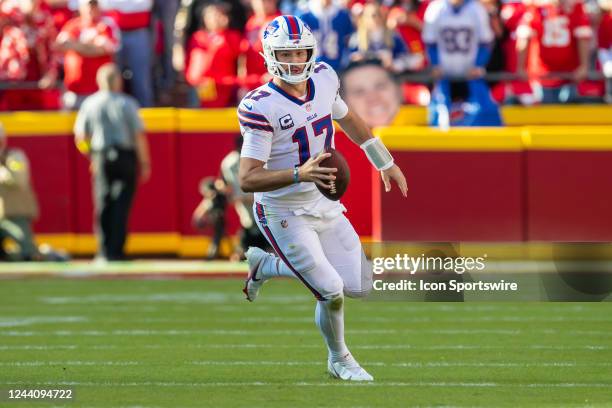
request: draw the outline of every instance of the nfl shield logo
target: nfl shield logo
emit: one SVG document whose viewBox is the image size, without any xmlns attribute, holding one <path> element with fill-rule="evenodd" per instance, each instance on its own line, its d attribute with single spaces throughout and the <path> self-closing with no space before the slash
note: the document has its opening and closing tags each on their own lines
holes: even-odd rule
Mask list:
<svg viewBox="0 0 612 408">
<path fill-rule="evenodd" d="M 307 112 L 311 112 L 312 108 L 312 105 L 309 103 L 305 105 L 305 108 Z"/>
</svg>

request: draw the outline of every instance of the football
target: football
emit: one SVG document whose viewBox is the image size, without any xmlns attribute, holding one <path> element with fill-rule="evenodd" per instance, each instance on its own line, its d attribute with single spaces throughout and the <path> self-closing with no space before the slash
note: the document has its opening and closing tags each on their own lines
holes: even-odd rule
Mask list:
<svg viewBox="0 0 612 408">
<path fill-rule="evenodd" d="M 317 185 L 317 187 L 324 196 L 333 201 L 339 200 L 347 190 L 350 178 L 350 172 L 348 164 L 345 158 L 339 151 L 332 148 L 329 148 L 325 151 L 331 153 L 331 156 L 321 161 L 319 165 L 321 167 L 337 168 L 337 172 L 335 173 L 336 179 L 332 181 L 332 188 L 328 190 Z"/>
</svg>

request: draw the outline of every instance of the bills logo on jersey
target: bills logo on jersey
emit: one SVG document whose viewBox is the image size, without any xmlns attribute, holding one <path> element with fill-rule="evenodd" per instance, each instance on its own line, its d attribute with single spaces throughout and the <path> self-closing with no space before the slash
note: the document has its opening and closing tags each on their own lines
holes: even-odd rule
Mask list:
<svg viewBox="0 0 612 408">
<path fill-rule="evenodd" d="M 286 130 L 289 129 L 294 126 L 294 123 L 292 118 L 290 114 L 287 114 L 279 119 L 280 126 L 282 130 Z"/>
</svg>

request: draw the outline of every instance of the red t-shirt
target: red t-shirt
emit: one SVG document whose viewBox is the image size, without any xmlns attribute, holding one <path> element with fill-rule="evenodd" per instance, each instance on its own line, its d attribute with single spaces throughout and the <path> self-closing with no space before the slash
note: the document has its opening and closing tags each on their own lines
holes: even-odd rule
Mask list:
<svg viewBox="0 0 612 408">
<path fill-rule="evenodd" d="M 205 77 L 213 79 L 217 81 L 225 81 L 235 79 L 237 72 L 237 62 L 240 50 L 241 34 L 233 30 L 227 30 L 215 33 L 210 33 L 204 30 L 200 30 L 193 34 L 189 41 L 187 49 L 186 78 L 191 85 L 198 85 Z"/>
<path fill-rule="evenodd" d="M 8 16 L 13 23 L 3 29 L 0 35 L 0 79 L 18 81 L 38 81 L 45 73 L 57 70 L 57 61 L 51 50 L 51 45 L 55 38 L 56 34 L 51 15 L 45 8 L 40 8 L 29 16 L 23 15 L 18 8 L 10 8 L 6 6 L 11 2 L 5 2 L 3 5 L 2 14 Z"/>
<path fill-rule="evenodd" d="M 269 22 L 281 14 L 277 13 L 263 17 L 264 18 L 254 15 L 249 18 L 245 26 L 245 36 L 241 44 L 241 51 L 245 59 L 245 77 L 242 82 L 244 86 L 250 89 L 263 84 L 262 78 L 268 71 L 264 64 L 264 59 L 259 53 L 263 51 L 261 42 L 262 32 L 266 27 Z"/>
<path fill-rule="evenodd" d="M 404 41 L 408 49 L 411 54 L 424 54 L 425 52 L 420 30 L 417 29 L 407 24 L 397 25 L 396 30 L 400 35 Z M 421 5 L 419 10 L 407 12 L 401 6 L 394 7 L 389 10 L 388 19 L 396 19 L 400 15 L 404 13 L 423 21 L 423 17 L 420 10 L 424 10 L 426 6 Z M 424 65 L 418 69 L 424 68 L 427 59 L 423 57 Z"/>
<path fill-rule="evenodd" d="M 103 65 L 113 61 L 113 54 L 119 49 L 119 42 L 117 32 L 117 28 L 113 22 L 107 18 L 103 18 L 97 21 L 87 22 L 78 17 L 67 22 L 58 36 L 58 41 L 63 41 L 67 39 L 87 44 L 95 45 L 104 48 L 106 54 L 98 57 L 88 57 L 71 50 L 66 52 L 64 63 L 65 78 L 64 82 L 67 89 L 78 94 L 90 94 L 97 91 L 96 76 L 97 70 Z"/>
<path fill-rule="evenodd" d="M 501 8 L 500 15 L 505 28 L 508 33 L 508 38 L 502 45 L 505 59 L 506 69 L 511 72 L 515 72 L 517 66 L 516 45 L 517 35 L 516 33 L 520 23 L 526 11 L 526 8 L 522 1 L 515 1 L 504 3 Z"/>
<path fill-rule="evenodd" d="M 535 40 L 532 44 L 534 48 L 529 56 L 529 69 L 530 74 L 537 76 L 553 72 L 571 72 L 579 66 L 578 40 L 591 38 L 592 32 L 588 19 L 585 13 L 581 2 L 576 2 L 568 11 L 560 7 L 549 5 L 529 8 L 525 13 L 518 29 L 518 35 L 530 37 Z M 542 86 L 553 87 L 568 81 L 555 79 L 541 79 Z"/>
<path fill-rule="evenodd" d="M 612 12 L 608 12 L 603 16 L 599 26 L 598 35 L 598 48 L 603 49 L 610 49 L 612 46 Z"/>
</svg>

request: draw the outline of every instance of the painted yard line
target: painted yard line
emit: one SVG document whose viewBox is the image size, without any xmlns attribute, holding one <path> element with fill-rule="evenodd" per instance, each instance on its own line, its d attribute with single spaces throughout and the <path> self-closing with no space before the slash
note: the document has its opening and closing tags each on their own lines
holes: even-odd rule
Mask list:
<svg viewBox="0 0 612 408">
<path fill-rule="evenodd" d="M 241 310 L 239 314 L 235 317 L 226 315 L 221 316 L 215 315 L 195 315 L 187 318 L 157 317 L 143 317 L 135 315 L 130 315 L 120 318 L 111 318 L 91 316 L 89 320 L 101 321 L 111 323 L 123 323 L 127 321 L 136 321 L 146 323 L 181 323 L 204 322 L 235 322 L 246 323 L 250 322 L 277 323 L 312 323 L 312 317 L 258 317 L 244 316 L 245 310 Z M 597 323 L 609 323 L 611 319 L 598 319 L 577 317 L 573 319 L 561 318 L 556 317 L 552 318 L 512 318 L 494 317 L 472 318 L 440 318 L 420 317 L 416 318 L 410 317 L 374 317 L 352 318 L 347 315 L 346 322 L 371 323 L 448 323 L 515 322 L 519 323 L 528 322 L 542 323 L 559 322 L 566 322 L 579 323 L 587 321 Z"/>
<path fill-rule="evenodd" d="M 42 324 L 54 324 L 77 323 L 84 323 L 89 322 L 89 319 L 83 316 L 61 316 L 41 316 L 13 317 L 0 317 L 0 328 L 5 327 L 15 327 Z"/>
<path fill-rule="evenodd" d="M 142 364 L 141 362 L 133 361 L 16 361 L 12 362 L 0 362 L 0 366 L 50 366 L 62 365 L 75 366 L 134 366 Z"/>
<path fill-rule="evenodd" d="M 155 293 L 142 295 L 106 293 L 84 296 L 51 296 L 37 298 L 39 302 L 50 304 L 80 304 L 85 303 L 98 304 L 122 302 L 128 303 L 163 302 L 183 304 L 190 303 L 215 303 L 219 308 L 219 304 L 227 303 L 226 307 L 231 307 L 240 302 L 243 306 L 236 306 L 240 311 L 244 306 L 255 308 L 260 307 L 273 307 L 277 304 L 299 304 L 296 306 L 305 307 L 297 302 L 313 300 L 311 296 L 306 295 L 286 296 L 273 295 L 254 305 L 246 304 L 241 293 L 230 294 L 218 291 Z M 468 303 L 461 303 L 454 305 L 435 305 L 430 303 L 416 306 L 411 302 L 393 302 L 394 308 L 400 309 L 404 311 L 411 311 L 420 312 L 424 311 L 457 312 L 482 312 L 486 311 L 515 312 L 527 311 L 531 313 L 541 307 L 531 305 L 521 306 L 511 306 L 475 305 Z M 542 307 L 544 313 L 562 313 L 590 311 L 595 308 L 580 306 L 569 306 L 552 308 Z M 382 305 L 387 305 L 390 303 L 374 300 L 366 301 L 371 304 Z M 313 308 L 315 303 L 311 303 L 306 308 Z"/>
<path fill-rule="evenodd" d="M 512 307 L 489 309 L 491 308 L 473 308 L 464 304 L 463 310 L 456 308 L 445 310 L 427 303 L 422 307 L 408 306 L 404 303 L 395 302 L 393 309 L 385 305 L 389 302 L 369 302 L 377 306 L 379 314 L 411 312 L 417 313 L 446 312 L 454 312 L 458 313 L 473 312 L 483 313 L 490 312 L 491 316 L 469 318 L 463 317 L 452 318 L 447 316 L 418 318 L 416 320 L 446 321 L 444 320 L 465 322 L 476 321 L 490 321 L 495 322 L 499 321 L 516 322 L 529 321 L 539 322 L 541 317 L 542 322 L 558 321 L 563 322 L 579 322 L 583 321 L 602 322 L 607 322 L 610 310 L 600 303 L 598 309 L 577 308 L 573 307 L 567 309 L 561 308 L 535 310 L 528 308 L 516 308 Z M 148 313 L 193 312 L 193 308 L 184 303 L 178 304 L 149 305 L 129 304 L 111 305 L 106 304 L 88 304 L 88 311 L 101 312 L 133 312 Z M 278 303 L 269 305 L 264 303 L 248 304 L 241 301 L 233 301 L 223 304 L 211 305 L 209 310 L 221 312 L 235 312 L 243 314 L 247 311 L 252 314 L 267 311 L 277 312 L 279 308 Z M 291 312 L 310 311 L 314 310 L 314 304 L 289 304 L 285 303 L 282 307 L 284 312 Z M 63 310 L 73 314 L 75 309 L 82 312 L 82 304 L 74 303 L 54 304 L 54 311 Z M 542 313 L 546 316 L 522 317 L 495 315 L 496 312 L 502 313 L 519 312 L 527 313 L 531 315 Z M 1 305 L 0 310 L 4 312 L 11 311 L 23 311 L 24 305 Z M 563 316 L 549 317 L 551 314 L 560 314 L 574 313 L 586 313 L 592 316 L 579 316 L 567 318 Z M 47 303 L 27 305 L 28 310 L 40 308 L 47 312 L 48 308 Z M 591 315 L 602 315 L 601 319 Z M 354 311 L 352 305 L 349 310 Z"/>
<path fill-rule="evenodd" d="M 368 361 L 362 362 L 363 366 L 397 367 L 416 368 L 439 368 L 462 367 L 484 367 L 507 368 L 546 367 L 611 367 L 612 363 L 594 363 L 590 364 L 586 363 L 581 364 L 573 362 L 530 363 L 526 362 L 520 363 L 516 362 L 508 363 L 451 362 L 400 362 L 394 363 L 382 362 Z M 188 362 L 193 365 L 214 366 L 257 366 L 261 365 L 278 366 L 288 365 L 291 366 L 324 366 L 327 362 L 295 361 L 262 361 L 258 360 L 246 361 L 225 361 L 197 360 Z"/>
<path fill-rule="evenodd" d="M 76 345 L 72 344 L 54 345 L 34 345 L 30 344 L 8 345 L 0 345 L 0 351 L 13 350 L 116 350 L 150 349 L 158 350 L 182 348 L 195 349 L 323 349 L 322 345 L 317 344 L 295 345 L 281 344 L 277 345 L 271 344 L 255 344 L 251 343 L 231 344 L 180 344 L 173 343 L 165 345 L 157 344 L 135 345 Z M 569 351 L 573 350 L 596 351 L 612 350 L 611 346 L 604 345 L 558 346 L 544 345 L 506 346 L 491 346 L 467 344 L 443 345 L 426 346 L 405 344 L 390 345 L 386 344 L 368 345 L 356 345 L 352 344 L 350 349 L 363 350 L 474 350 L 516 350 Z"/>
<path fill-rule="evenodd" d="M 521 362 L 499 362 L 493 363 L 471 362 L 397 362 L 393 363 L 376 361 L 367 361 L 362 364 L 368 366 L 415 368 L 435 368 L 468 367 L 520 368 L 533 367 L 611 367 L 612 363 L 590 363 L 562 362 L 539 363 Z M 154 364 L 135 361 L 37 361 L 16 361 L 0 362 L 0 366 L 9 367 L 50 366 L 134 366 L 141 365 L 145 366 L 154 365 L 164 365 L 167 363 L 158 363 Z M 171 363 L 179 366 L 185 364 L 203 366 L 324 366 L 327 362 L 319 361 L 263 361 L 259 360 L 245 361 L 229 361 L 195 360 L 196 361 L 176 362 Z"/>
<path fill-rule="evenodd" d="M 122 295 L 114 294 L 98 294 L 86 296 L 55 296 L 38 298 L 38 302 L 49 304 L 67 304 L 76 303 L 80 304 L 117 303 L 144 303 L 148 302 L 155 303 L 160 303 L 197 304 L 201 303 L 206 304 L 218 304 L 224 302 L 244 302 L 244 295 L 237 293 L 230 295 L 226 292 L 202 291 L 200 292 L 184 292 L 162 293 L 154 293 L 143 295 L 136 295 L 126 294 Z M 306 295 L 298 295 L 296 296 L 274 296 L 267 299 L 267 302 L 277 304 L 292 303 L 309 300 L 312 298 Z"/>
<path fill-rule="evenodd" d="M 118 329 L 109 331 L 95 330 L 40 330 L 20 331 L 16 330 L 0 331 L 0 337 L 62 336 L 135 336 L 164 335 L 170 336 L 199 335 L 250 336 L 259 335 L 308 335 L 317 334 L 315 330 L 224 330 L 214 329 L 210 330 L 172 329 L 161 330 L 149 329 L 138 329 L 124 330 Z M 555 330 L 551 329 L 537 330 L 474 329 L 436 329 L 432 330 L 422 329 L 365 329 L 361 330 L 347 330 L 347 334 L 358 334 L 362 336 L 386 334 L 413 334 L 420 335 L 425 334 L 448 335 L 495 335 L 514 336 L 528 334 L 543 334 L 571 336 L 593 336 L 612 337 L 612 331 L 580 330 Z"/>
<path fill-rule="evenodd" d="M 509 383 L 487 382 L 384 382 L 341 382 L 337 381 L 323 382 L 255 382 L 157 382 L 153 381 L 135 382 L 101 382 L 59 381 L 57 382 L 5 382 L 0 385 L 59 386 L 82 386 L 105 387 L 202 387 L 274 386 L 323 387 L 448 387 L 471 388 L 608 388 L 612 387 L 612 383 L 585 383 L 581 382 L 563 383 Z"/>
</svg>

